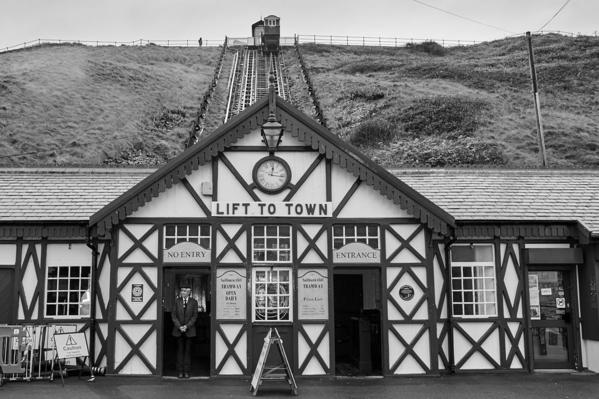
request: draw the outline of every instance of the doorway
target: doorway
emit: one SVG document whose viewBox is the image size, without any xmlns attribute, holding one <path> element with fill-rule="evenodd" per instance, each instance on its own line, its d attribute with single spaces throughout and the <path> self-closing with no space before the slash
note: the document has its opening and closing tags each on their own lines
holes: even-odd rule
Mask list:
<svg viewBox="0 0 599 399">
<path fill-rule="evenodd" d="M 381 344 L 381 322 L 380 279 L 378 270 L 366 270 L 362 271 L 339 271 L 334 274 L 334 312 L 335 334 L 335 375 L 349 376 L 380 375 L 382 371 Z"/>
<path fill-rule="evenodd" d="M 171 335 L 174 325 L 172 319 L 172 311 L 182 283 L 191 286 L 191 295 L 198 303 L 198 316 L 195 324 L 196 328 L 196 337 L 192 340 L 191 353 L 191 377 L 210 376 L 210 322 L 211 306 L 210 273 L 209 269 L 171 268 L 164 269 L 163 288 L 163 376 L 177 376 L 176 362 L 177 340 Z"/>
<path fill-rule="evenodd" d="M 576 338 L 574 332 L 574 321 L 577 316 L 575 274 L 567 268 L 549 268 L 531 267 L 528 274 L 529 304 L 529 313 L 531 330 L 530 334 L 533 357 L 533 368 L 538 369 L 570 369 L 576 367 Z"/>
<path fill-rule="evenodd" d="M 11 324 L 15 322 L 15 317 L 14 316 L 16 300 L 14 300 L 14 270 L 7 268 L 0 268 L 0 297 L 5 299 L 0 302 L 0 324 Z"/>
</svg>

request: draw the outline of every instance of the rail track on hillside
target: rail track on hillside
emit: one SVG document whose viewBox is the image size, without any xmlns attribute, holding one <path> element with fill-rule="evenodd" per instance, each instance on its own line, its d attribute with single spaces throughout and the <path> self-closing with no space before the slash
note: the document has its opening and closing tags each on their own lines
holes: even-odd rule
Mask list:
<svg viewBox="0 0 599 399">
<path fill-rule="evenodd" d="M 289 87 L 287 78 L 284 72 L 285 68 L 283 56 L 279 53 L 268 53 L 264 52 L 260 49 L 249 47 L 244 47 L 236 50 L 233 59 L 233 66 L 229 75 L 227 90 L 228 94 L 227 105 L 223 121 L 226 122 L 234 116 L 238 114 L 268 94 L 269 78 L 271 72 L 275 80 L 275 90 L 280 97 L 287 100 L 289 96 Z"/>
</svg>

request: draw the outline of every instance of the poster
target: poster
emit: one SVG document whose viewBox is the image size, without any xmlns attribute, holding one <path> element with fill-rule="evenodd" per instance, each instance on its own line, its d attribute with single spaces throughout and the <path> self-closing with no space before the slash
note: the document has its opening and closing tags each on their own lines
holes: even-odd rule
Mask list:
<svg viewBox="0 0 599 399">
<path fill-rule="evenodd" d="M 328 273 L 326 269 L 300 269 L 298 272 L 298 318 L 301 320 L 315 320 L 328 319 Z"/>
<path fill-rule="evenodd" d="M 216 318 L 228 320 L 246 320 L 246 294 L 247 290 L 246 283 L 246 273 L 245 269 L 237 268 L 220 268 L 217 270 L 216 291 Z"/>
<path fill-rule="evenodd" d="M 530 316 L 532 320 L 540 320 L 541 316 L 540 311 L 540 305 L 539 288 L 538 275 L 534 274 L 529 274 L 528 279 L 529 294 L 530 306 Z"/>
<path fill-rule="evenodd" d="M 131 289 L 131 302 L 143 302 L 143 284 L 132 284 Z"/>
</svg>

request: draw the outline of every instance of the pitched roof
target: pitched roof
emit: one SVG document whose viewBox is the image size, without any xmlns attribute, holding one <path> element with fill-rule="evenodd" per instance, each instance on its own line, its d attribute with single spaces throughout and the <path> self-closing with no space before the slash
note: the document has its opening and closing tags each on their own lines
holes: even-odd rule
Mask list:
<svg viewBox="0 0 599 399">
<path fill-rule="evenodd" d="M 285 134 L 290 135 L 309 146 L 375 189 L 435 231 L 446 235 L 455 222 L 452 216 L 355 149 L 292 105 L 276 96 L 276 116 L 285 128 Z M 90 220 L 90 226 L 98 226 L 98 233 L 102 234 L 125 219 L 140 207 L 197 169 L 201 165 L 211 162 L 214 157 L 241 138 L 263 124 L 269 115 L 269 106 L 274 98 L 274 88 L 271 87 L 270 95 L 261 99 L 212 133 L 202 138 L 195 144 L 119 197 L 93 215 Z"/>
<path fill-rule="evenodd" d="M 154 170 L 145 169 L 129 169 L 125 171 L 120 169 L 80 168 L 29 168 L 25 169 L 9 168 L 1 168 L 0 173 L 0 222 L 21 221 L 77 221 L 88 222 L 91 215 L 116 198 Z"/>
<path fill-rule="evenodd" d="M 563 170 L 541 169 L 515 170 L 497 169 L 403 169 L 390 171 L 397 177 L 414 188 L 455 217 L 459 221 L 579 221 L 592 235 L 599 235 L 599 170 Z"/>
<path fill-rule="evenodd" d="M 540 222 L 549 221 L 580 222 L 592 235 L 599 236 L 599 170 L 550 170 L 462 169 L 395 169 L 390 172 L 448 212 L 459 222 L 484 221 L 505 221 Z M 0 169 L 0 223 L 22 221 L 77 221 L 88 222 L 90 217 L 124 192 L 154 173 L 157 169 L 115 169 L 65 168 L 41 169 L 31 168 L 27 169 Z"/>
</svg>

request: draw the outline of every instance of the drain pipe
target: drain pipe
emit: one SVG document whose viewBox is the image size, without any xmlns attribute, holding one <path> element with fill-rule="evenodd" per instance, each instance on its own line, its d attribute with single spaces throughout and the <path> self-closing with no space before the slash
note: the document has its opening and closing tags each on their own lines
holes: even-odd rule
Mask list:
<svg viewBox="0 0 599 399">
<path fill-rule="evenodd" d="M 99 252 L 98 251 L 97 237 L 92 238 L 91 227 L 88 227 L 87 234 L 86 246 L 92 250 L 92 269 L 90 285 L 90 317 L 89 321 L 90 339 L 89 349 L 90 353 L 89 357 L 90 361 L 90 368 L 94 365 L 96 359 L 95 356 L 96 316 L 96 297 L 97 265 Z"/>
<path fill-rule="evenodd" d="M 455 236 L 452 236 L 445 240 L 445 268 L 446 294 L 447 314 L 448 334 L 447 332 L 448 347 L 448 351 L 447 355 L 448 359 L 450 374 L 455 374 L 454 343 L 452 312 L 452 289 L 451 272 L 450 247 L 456 240 Z"/>
</svg>

